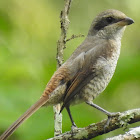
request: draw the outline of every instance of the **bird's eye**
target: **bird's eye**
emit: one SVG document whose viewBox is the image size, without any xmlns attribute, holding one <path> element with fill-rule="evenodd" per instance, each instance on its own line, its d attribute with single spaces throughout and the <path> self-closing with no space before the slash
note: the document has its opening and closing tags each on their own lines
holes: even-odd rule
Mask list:
<svg viewBox="0 0 140 140">
<path fill-rule="evenodd" d="M 108 23 L 112 23 L 115 19 L 112 17 L 107 17 L 106 20 Z"/>
</svg>

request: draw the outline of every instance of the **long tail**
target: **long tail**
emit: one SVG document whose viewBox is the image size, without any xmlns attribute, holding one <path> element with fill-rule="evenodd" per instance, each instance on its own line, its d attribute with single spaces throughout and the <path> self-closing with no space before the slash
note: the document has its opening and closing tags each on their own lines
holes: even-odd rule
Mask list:
<svg viewBox="0 0 140 140">
<path fill-rule="evenodd" d="M 17 120 L 0 136 L 0 140 L 5 140 L 11 135 L 12 135 L 15 130 L 26 120 L 35 112 L 43 105 L 47 102 L 48 98 L 44 97 L 41 98 L 33 105 Z"/>
</svg>

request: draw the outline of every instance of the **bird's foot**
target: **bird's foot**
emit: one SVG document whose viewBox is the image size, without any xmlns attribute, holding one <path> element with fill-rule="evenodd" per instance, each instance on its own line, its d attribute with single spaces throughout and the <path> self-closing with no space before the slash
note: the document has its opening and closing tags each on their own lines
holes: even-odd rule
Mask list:
<svg viewBox="0 0 140 140">
<path fill-rule="evenodd" d="M 71 131 L 73 135 L 74 133 L 75 132 L 76 132 L 78 127 L 77 127 L 75 123 L 73 123 L 71 127 Z"/>
<path fill-rule="evenodd" d="M 108 118 L 104 127 L 104 131 L 105 133 L 108 126 L 109 126 L 110 122 L 112 119 L 112 118 L 120 115 L 120 112 L 116 112 L 114 113 L 110 113 L 108 114 Z"/>
<path fill-rule="evenodd" d="M 75 123 L 73 123 L 71 127 L 72 130 L 77 129 L 77 127 Z"/>
</svg>

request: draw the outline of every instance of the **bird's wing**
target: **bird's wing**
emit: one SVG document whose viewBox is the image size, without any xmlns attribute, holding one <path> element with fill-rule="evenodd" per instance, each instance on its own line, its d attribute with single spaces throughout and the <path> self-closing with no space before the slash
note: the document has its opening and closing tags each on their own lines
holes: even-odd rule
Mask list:
<svg viewBox="0 0 140 140">
<path fill-rule="evenodd" d="M 81 72 L 77 74 L 75 78 L 72 82 L 68 89 L 66 91 L 66 95 L 64 99 L 63 106 L 62 104 L 61 111 L 65 108 L 63 107 L 66 107 L 69 103 L 72 98 L 73 99 L 74 96 L 79 93 L 79 89 L 80 90 L 95 76 L 95 73 L 93 73 L 90 71 L 81 71 Z"/>
<path fill-rule="evenodd" d="M 65 95 L 62 107 L 61 106 L 61 111 L 66 107 L 76 94 L 79 94 L 79 92 L 90 80 L 94 78 L 94 77 L 98 74 L 94 71 L 98 69 L 95 68 L 96 63 L 99 59 L 103 59 L 103 60 L 105 63 L 104 62 L 103 66 L 106 65 L 106 60 L 103 56 L 102 58 L 102 54 L 106 54 L 107 52 L 106 53 L 106 48 L 108 47 L 106 43 L 96 46 L 93 48 L 89 50 L 83 54 L 84 56 L 84 60 L 81 61 L 84 61 L 80 63 L 82 63 L 81 67 L 77 72 L 73 78 L 71 80 L 69 84 L 65 93 Z M 81 55 L 82 58 L 78 58 L 80 59 L 83 59 L 83 56 Z M 100 68 L 101 70 L 102 68 L 102 64 Z"/>
<path fill-rule="evenodd" d="M 90 50 L 90 51 L 85 53 L 84 55 L 84 59 L 83 61 L 82 59 L 83 63 L 81 62 L 83 65 L 77 72 L 73 78 L 71 80 L 65 93 L 65 95 L 62 107 L 61 106 L 61 111 L 68 105 L 71 99 L 73 99 L 74 96 L 79 93 L 79 89 L 80 91 L 90 80 L 94 78 L 96 74 L 95 74 L 93 65 L 94 65 L 95 62 L 90 59 L 92 58 L 91 55 L 92 54 L 94 57 L 94 53 L 95 51 L 94 50 Z M 92 53 L 90 54 L 88 53 Z M 95 56 L 96 58 L 96 55 Z M 82 58 L 83 60 L 83 57 Z"/>
</svg>

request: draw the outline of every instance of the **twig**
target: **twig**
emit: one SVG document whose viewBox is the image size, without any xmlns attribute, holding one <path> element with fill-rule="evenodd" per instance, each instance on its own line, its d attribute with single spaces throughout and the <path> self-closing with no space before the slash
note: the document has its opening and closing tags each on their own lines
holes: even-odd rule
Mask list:
<svg viewBox="0 0 140 140">
<path fill-rule="evenodd" d="M 57 63 L 57 68 L 58 68 L 62 65 L 63 61 L 63 51 L 66 46 L 66 42 L 67 32 L 69 25 L 70 22 L 69 21 L 68 16 L 72 0 L 65 0 L 64 8 L 62 12 L 61 10 L 60 18 L 61 28 L 61 34 L 59 39 L 57 43 L 57 57 L 56 55 Z M 62 114 L 59 114 L 60 110 L 60 104 L 57 105 L 53 107 L 54 111 L 54 135 L 56 136 L 62 133 Z"/>
<path fill-rule="evenodd" d="M 65 133 L 61 134 L 58 136 L 48 139 L 49 140 L 67 140 L 65 139 L 74 140 L 88 140 L 95 137 L 109 132 L 122 127 L 126 127 L 129 123 L 130 124 L 140 121 L 140 108 L 138 109 L 128 110 L 128 111 L 120 113 L 118 116 L 112 118 L 110 122 L 110 124 L 105 130 L 104 132 L 104 127 L 107 121 L 107 119 L 95 124 L 90 124 L 89 126 L 82 128 L 78 128 L 73 131 L 74 132 L 69 131 Z"/>
<path fill-rule="evenodd" d="M 73 34 L 70 38 L 65 41 L 67 42 L 73 39 L 81 37 L 86 37 L 82 34 L 76 35 Z"/>
</svg>

